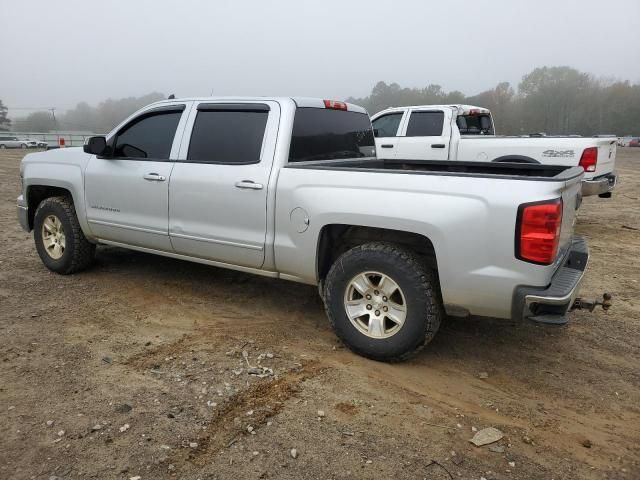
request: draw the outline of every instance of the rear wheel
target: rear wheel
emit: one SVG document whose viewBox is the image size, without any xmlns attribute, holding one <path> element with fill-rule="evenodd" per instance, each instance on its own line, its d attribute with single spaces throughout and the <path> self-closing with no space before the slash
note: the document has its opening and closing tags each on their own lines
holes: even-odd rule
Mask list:
<svg viewBox="0 0 640 480">
<path fill-rule="evenodd" d="M 27 147 L 27 145 L 23 143 L 22 145 L 21 143 L 21 149 L 26 149 Z"/>
<path fill-rule="evenodd" d="M 328 273 L 325 285 L 325 303 L 328 316 L 337 336 L 354 352 L 373 359 L 385 361 L 402 361 L 415 354 L 434 337 L 439 327 L 443 312 L 438 286 L 434 275 L 411 251 L 394 244 L 376 242 L 355 247 L 339 257 Z"/>
<path fill-rule="evenodd" d="M 4 149 L 7 147 L 3 144 L 0 144 L 0 149 Z"/>
<path fill-rule="evenodd" d="M 85 269 L 92 263 L 95 252 L 95 246 L 86 239 L 79 225 L 73 204 L 68 197 L 51 197 L 42 201 L 36 211 L 34 219 L 34 238 L 37 251 L 42 261 L 48 269 L 61 274 L 70 274 Z"/>
</svg>

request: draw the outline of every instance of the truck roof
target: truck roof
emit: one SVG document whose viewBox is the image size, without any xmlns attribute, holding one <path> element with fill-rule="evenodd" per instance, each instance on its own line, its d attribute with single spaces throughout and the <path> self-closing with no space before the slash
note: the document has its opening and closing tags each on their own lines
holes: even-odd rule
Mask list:
<svg viewBox="0 0 640 480">
<path fill-rule="evenodd" d="M 451 109 L 455 110 L 459 114 L 464 115 L 472 113 L 477 113 L 488 114 L 491 112 L 487 109 L 482 107 L 465 104 L 459 104 L 437 105 L 429 104 L 431 105 L 417 105 L 398 107 L 392 107 L 382 110 L 386 112 L 391 111 L 403 110 L 408 108 L 415 109 Z"/>
<path fill-rule="evenodd" d="M 298 108 L 326 108 L 325 103 L 326 99 L 315 97 L 302 97 L 254 96 L 211 96 L 209 97 L 189 97 L 168 99 L 155 102 L 151 105 L 161 105 L 169 103 L 192 101 L 197 101 L 199 102 L 206 101 L 265 101 L 286 102 L 293 101 Z M 363 107 L 353 104 L 337 100 L 329 100 L 332 102 L 340 102 L 346 104 L 347 110 L 366 114 L 367 112 Z"/>
</svg>

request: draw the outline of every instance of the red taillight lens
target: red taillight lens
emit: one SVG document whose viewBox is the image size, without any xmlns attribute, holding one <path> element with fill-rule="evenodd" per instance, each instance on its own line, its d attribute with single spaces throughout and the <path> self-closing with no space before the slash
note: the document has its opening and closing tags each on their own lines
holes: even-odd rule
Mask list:
<svg viewBox="0 0 640 480">
<path fill-rule="evenodd" d="M 595 172 L 596 170 L 598 151 L 597 147 L 591 147 L 584 149 L 580 159 L 579 166 L 583 167 L 585 172 Z"/>
<path fill-rule="evenodd" d="M 331 109 L 342 110 L 346 111 L 347 109 L 347 104 L 344 102 L 333 100 L 324 100 L 323 103 L 324 101 L 325 108 Z"/>
<path fill-rule="evenodd" d="M 516 246 L 516 257 L 522 260 L 540 264 L 550 265 L 555 260 L 558 250 L 562 220 L 562 203 L 561 198 L 550 202 L 520 205 L 518 216 Z"/>
</svg>

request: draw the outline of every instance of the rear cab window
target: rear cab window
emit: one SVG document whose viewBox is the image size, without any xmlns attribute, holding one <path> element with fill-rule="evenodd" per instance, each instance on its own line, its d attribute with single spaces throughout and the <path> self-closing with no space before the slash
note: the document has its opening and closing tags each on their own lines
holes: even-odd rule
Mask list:
<svg viewBox="0 0 640 480">
<path fill-rule="evenodd" d="M 295 114 L 288 162 L 298 162 L 320 160 L 375 157 L 375 142 L 369 117 L 365 112 L 351 111 L 342 109 L 303 107 L 298 107 Z"/>
<path fill-rule="evenodd" d="M 456 123 L 461 135 L 494 135 L 494 131 L 492 119 L 489 114 L 469 114 L 467 115 L 459 115 L 456 119 Z"/>
</svg>

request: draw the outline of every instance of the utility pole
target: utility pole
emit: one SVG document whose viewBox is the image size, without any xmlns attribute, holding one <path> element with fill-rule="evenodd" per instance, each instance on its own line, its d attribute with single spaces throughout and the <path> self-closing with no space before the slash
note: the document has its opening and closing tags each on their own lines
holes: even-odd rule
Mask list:
<svg viewBox="0 0 640 480">
<path fill-rule="evenodd" d="M 49 111 L 51 111 L 54 125 L 54 128 L 57 132 L 57 124 L 56 120 L 55 113 L 56 108 L 54 107 L 50 108 Z"/>
</svg>

